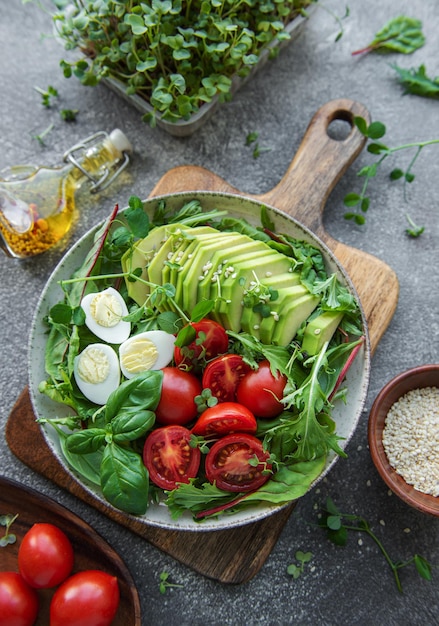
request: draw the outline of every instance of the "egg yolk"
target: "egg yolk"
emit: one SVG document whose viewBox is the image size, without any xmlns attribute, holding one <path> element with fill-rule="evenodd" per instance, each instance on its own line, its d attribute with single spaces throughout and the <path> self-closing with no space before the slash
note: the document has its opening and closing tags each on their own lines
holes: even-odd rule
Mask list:
<svg viewBox="0 0 439 626">
<path fill-rule="evenodd" d="M 79 357 L 78 362 L 78 373 L 82 380 L 88 383 L 95 384 L 104 382 L 108 377 L 110 370 L 110 364 L 107 357 L 103 351 L 92 347 L 84 350 Z"/>
<path fill-rule="evenodd" d="M 122 305 L 114 295 L 103 292 L 97 294 L 90 303 L 90 312 L 94 320 L 101 326 L 109 328 L 117 325 L 120 321 L 123 315 Z"/>
<path fill-rule="evenodd" d="M 133 374 L 145 371 L 151 369 L 154 365 L 158 356 L 158 351 L 156 346 L 150 339 L 144 338 L 140 338 L 136 340 L 132 340 L 121 355 L 121 365 L 128 373 Z"/>
</svg>

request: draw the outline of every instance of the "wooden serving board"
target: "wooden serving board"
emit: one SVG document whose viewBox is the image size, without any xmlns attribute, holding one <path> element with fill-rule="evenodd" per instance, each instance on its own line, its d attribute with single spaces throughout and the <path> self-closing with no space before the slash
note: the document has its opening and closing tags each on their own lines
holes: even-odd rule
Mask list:
<svg viewBox="0 0 439 626">
<path fill-rule="evenodd" d="M 284 211 L 311 229 L 334 253 L 346 270 L 357 290 L 368 322 L 371 350 L 373 352 L 391 320 L 397 303 L 399 287 L 396 275 L 388 265 L 373 256 L 334 240 L 323 228 L 322 217 L 326 200 L 336 183 L 362 150 L 366 141 L 353 124 L 353 116 L 360 116 L 369 121 L 369 113 L 362 105 L 354 101 L 344 99 L 329 102 L 319 109 L 311 121 L 300 146 L 284 177 L 271 191 L 260 195 L 245 194 Z M 241 583 L 249 580 L 259 571 L 275 544 L 292 510 L 292 505 L 263 520 L 230 530 L 208 531 L 171 531 L 141 524 L 133 518 L 109 509 L 70 477 L 50 451 L 34 419 L 27 388 L 14 405 L 6 427 L 7 442 L 13 453 L 27 465 L 116 521 L 142 536 L 152 544 L 203 575 L 226 583 Z M 213 191 L 243 194 L 210 171 L 198 166 L 180 166 L 172 169 L 162 177 L 153 190 L 150 197 L 186 191 Z M 351 129 L 347 137 L 341 140 L 332 139 L 328 133 L 328 127 L 335 119 L 350 123 Z"/>
</svg>

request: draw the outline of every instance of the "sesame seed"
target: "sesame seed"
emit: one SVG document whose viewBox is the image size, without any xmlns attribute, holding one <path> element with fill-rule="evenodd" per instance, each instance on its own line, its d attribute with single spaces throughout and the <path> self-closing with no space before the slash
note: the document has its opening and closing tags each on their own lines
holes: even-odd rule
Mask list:
<svg viewBox="0 0 439 626">
<path fill-rule="evenodd" d="M 383 433 L 383 445 L 390 464 L 405 481 L 417 490 L 430 495 L 439 496 L 439 387 L 427 387 L 409 391 L 392 405 L 386 417 Z"/>
</svg>

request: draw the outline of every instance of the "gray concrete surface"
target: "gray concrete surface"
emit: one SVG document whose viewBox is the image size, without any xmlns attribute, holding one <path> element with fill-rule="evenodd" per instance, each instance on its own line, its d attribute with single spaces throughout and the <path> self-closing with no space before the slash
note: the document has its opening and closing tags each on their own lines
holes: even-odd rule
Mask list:
<svg viewBox="0 0 439 626">
<path fill-rule="evenodd" d="M 37 489 L 78 513 L 106 538 L 125 559 L 140 593 L 144 624 L 238 626 L 287 624 L 321 626 L 432 626 L 439 623 L 439 520 L 415 511 L 391 495 L 372 464 L 367 443 L 368 412 L 380 388 L 397 373 L 416 365 L 438 361 L 438 245 L 439 144 L 424 149 L 415 166 L 416 179 L 404 193 L 402 182 L 391 183 L 387 176 L 394 166 L 406 167 L 413 153 L 403 151 L 387 162 L 371 185 L 371 205 L 365 226 L 359 227 L 343 220 L 345 193 L 361 187 L 356 171 L 372 160 L 364 151 L 330 195 L 325 212 L 325 227 L 337 239 L 383 259 L 396 271 L 401 285 L 397 311 L 374 356 L 368 397 L 361 421 L 348 448 L 349 459 L 338 463 L 325 481 L 300 501 L 260 573 L 244 586 L 229 586 L 201 577 L 31 471 L 10 453 L 3 436 L 0 440 L 1 473 Z M 80 220 L 70 239 L 71 244 L 108 213 L 116 202 L 124 206 L 132 193 L 146 198 L 156 183 L 170 167 L 193 163 L 209 168 L 243 191 L 258 193 L 271 189 L 285 172 L 315 111 L 328 100 L 345 96 L 364 103 L 374 120 L 385 122 L 390 146 L 439 138 L 439 101 L 403 94 L 390 63 L 410 68 L 424 63 L 431 77 L 439 75 L 439 8 L 436 0 L 401 0 L 398 5 L 388 0 L 352 1 L 341 41 L 334 42 L 339 27 L 328 12 L 319 8 L 301 36 L 194 136 L 179 140 L 143 124 L 137 111 L 103 86 L 85 89 L 74 79 L 64 80 L 58 65 L 63 52 L 51 36 L 51 18 L 32 4 L 22 5 L 21 0 L 3 1 L 0 19 L 0 168 L 19 163 L 55 164 L 66 148 L 97 130 L 123 129 L 136 149 L 127 175 L 82 210 Z M 0 256 L 0 317 L 1 321 L 0 420 L 2 432 L 13 403 L 27 382 L 27 338 L 35 305 L 49 274 L 64 252 L 58 249 L 26 263 Z M 319 508 L 329 494 L 344 511 L 365 515 L 395 560 L 422 553 L 434 566 L 433 582 L 422 580 L 411 565 L 401 572 L 404 594 L 397 592 L 390 570 L 372 541 L 352 535 L 346 548 L 335 548 L 315 525 Z M 422 19 L 427 44 L 410 57 L 373 55 L 353 59 L 350 52 L 369 42 L 384 23 L 399 13 Z M 56 109 L 42 108 L 35 86 L 46 88 L 49 84 L 59 89 L 59 107 L 79 110 L 76 124 L 61 122 Z M 313 552 L 312 563 L 296 581 L 285 572 L 297 549 Z M 270 149 L 254 160 L 244 140 L 250 131 L 258 131 L 260 145 Z M 406 212 L 426 230 L 417 240 L 406 237 Z M 159 593 L 159 574 L 165 570 L 180 587 Z M 341 16 L 345 11 L 345 1 L 324 0 L 324 6 Z M 55 124 L 43 147 L 31 136 L 40 134 L 51 123 Z"/>
</svg>

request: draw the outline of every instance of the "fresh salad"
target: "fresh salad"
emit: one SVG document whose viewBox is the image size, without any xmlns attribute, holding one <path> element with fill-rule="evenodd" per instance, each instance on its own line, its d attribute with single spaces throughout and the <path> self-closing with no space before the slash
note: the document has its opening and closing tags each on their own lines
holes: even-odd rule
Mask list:
<svg viewBox="0 0 439 626">
<path fill-rule="evenodd" d="M 69 417 L 39 417 L 39 422 L 55 428 L 66 463 L 87 483 L 92 483 L 112 506 L 133 515 L 143 515 L 153 503 L 165 503 L 173 520 L 189 511 L 195 521 L 257 504 L 283 505 L 305 494 L 324 468 L 330 453 L 345 457 L 331 412 L 335 403 L 343 401 L 345 374 L 365 340 L 358 302 L 334 274 L 328 275 L 320 249 L 308 243 L 274 231 L 266 206 L 261 206 L 259 228 L 222 210 L 205 211 L 199 200 L 184 201 L 178 211 L 170 211 L 162 199 L 149 218 L 139 197 L 131 197 L 128 208 L 119 214 L 117 208 L 95 235 L 93 246 L 83 263 L 69 279 L 60 281 L 64 296 L 44 317 L 49 329 L 45 355 L 46 380 L 41 382 L 38 391 L 73 409 Z"/>
</svg>

